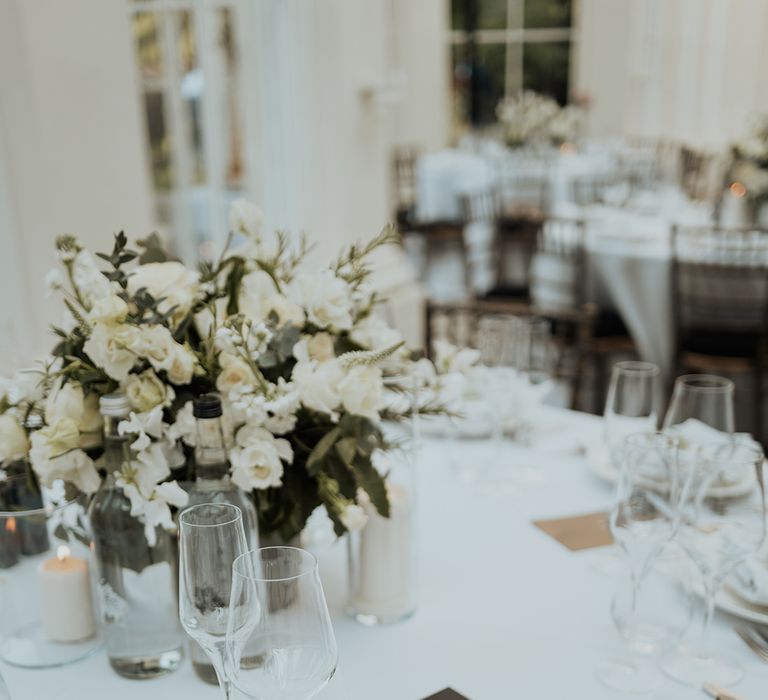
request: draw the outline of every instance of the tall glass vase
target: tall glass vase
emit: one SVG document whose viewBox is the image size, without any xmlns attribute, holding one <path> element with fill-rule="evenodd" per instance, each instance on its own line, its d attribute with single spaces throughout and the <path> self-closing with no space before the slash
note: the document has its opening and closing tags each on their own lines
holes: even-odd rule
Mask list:
<svg viewBox="0 0 768 700">
<path fill-rule="evenodd" d="M 358 621 L 366 625 L 389 624 L 408 618 L 415 612 L 417 604 L 417 560 L 416 533 L 417 491 L 415 434 L 405 436 L 399 429 L 386 426 L 386 432 L 402 442 L 398 448 L 390 452 L 374 454 L 374 464 L 380 472 L 387 475 L 387 490 L 390 507 L 389 518 L 381 516 L 370 502 L 363 498 L 361 503 L 368 517 L 366 524 L 361 530 L 347 533 L 348 561 L 348 591 L 347 612 Z"/>
<path fill-rule="evenodd" d="M 101 398 L 101 407 L 105 420 L 105 452 L 101 466 L 107 475 L 92 501 L 89 510 L 100 605 L 101 625 L 110 664 L 117 673 L 128 678 L 143 679 L 164 675 L 178 668 L 181 661 L 184 637 L 178 617 L 177 587 L 178 575 L 178 549 L 175 535 L 160 527 L 155 528 L 154 537 L 148 539 L 144 523 L 131 514 L 131 503 L 116 482 L 114 472 L 120 472 L 124 460 L 129 457 L 128 439 L 117 432 L 117 425 L 126 415 L 129 408 L 124 396 L 112 395 Z"/>
</svg>

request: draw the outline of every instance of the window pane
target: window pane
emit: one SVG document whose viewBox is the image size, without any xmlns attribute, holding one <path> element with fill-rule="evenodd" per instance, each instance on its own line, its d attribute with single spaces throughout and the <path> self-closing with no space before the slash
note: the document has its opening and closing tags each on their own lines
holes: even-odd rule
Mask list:
<svg viewBox="0 0 768 700">
<path fill-rule="evenodd" d="M 558 27 L 562 28 L 571 26 L 571 0 L 525 0 L 524 17 L 524 27 L 531 28 Z"/>
<path fill-rule="evenodd" d="M 469 105 L 469 97 L 471 70 L 468 64 L 467 48 L 466 44 L 454 44 L 452 48 L 452 68 L 451 83 L 453 88 L 452 97 L 453 114 L 455 122 L 459 125 L 465 125 L 469 123 L 470 116 Z"/>
<path fill-rule="evenodd" d="M 133 15 L 133 30 L 137 56 L 142 77 L 147 78 L 155 78 L 160 76 L 162 71 L 162 60 L 159 36 L 158 16 L 154 13 L 141 12 Z"/>
<path fill-rule="evenodd" d="M 507 0 L 477 0 L 477 28 L 482 29 L 507 29 Z"/>
<path fill-rule="evenodd" d="M 468 0 L 451 0 L 451 28 L 454 30 L 465 30 L 467 27 L 468 15 L 467 17 Z"/>
<path fill-rule="evenodd" d="M 144 94 L 144 103 L 151 160 L 153 182 L 156 190 L 170 190 L 173 185 L 173 179 L 171 155 L 165 112 L 165 107 L 162 92 L 151 91 Z"/>
<path fill-rule="evenodd" d="M 505 78 L 506 48 L 505 44 L 481 44 L 476 47 L 477 54 L 474 75 L 475 124 L 488 124 L 496 121 L 496 106 L 504 94 Z"/>
<path fill-rule="evenodd" d="M 218 24 L 217 45 L 220 52 L 225 75 L 222 98 L 224 114 L 223 125 L 223 141 L 226 146 L 226 161 L 224 179 L 228 189 L 238 190 L 244 186 L 243 136 L 241 115 L 242 111 L 239 87 L 239 54 L 236 43 L 235 20 L 231 8 L 222 8 L 217 11 Z"/>
<path fill-rule="evenodd" d="M 568 100 L 570 42 L 552 42 L 550 43 L 525 43 L 523 51 L 523 88 L 551 96 L 561 104 L 566 104 Z"/>
</svg>

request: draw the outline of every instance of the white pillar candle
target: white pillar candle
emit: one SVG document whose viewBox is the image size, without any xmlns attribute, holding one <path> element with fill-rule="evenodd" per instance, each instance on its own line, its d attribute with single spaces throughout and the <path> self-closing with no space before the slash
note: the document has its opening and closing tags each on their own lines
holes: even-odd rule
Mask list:
<svg viewBox="0 0 768 700">
<path fill-rule="evenodd" d="M 39 568 L 40 600 L 41 618 L 45 634 L 50 641 L 59 642 L 70 642 L 86 639 L 94 635 L 96 630 L 93 609 L 88 564 L 86 560 L 71 555 L 68 547 L 60 546 L 57 551 L 57 555 L 42 562 Z"/>
<path fill-rule="evenodd" d="M 368 521 L 360 533 L 359 572 L 356 589 L 353 593 L 353 605 L 358 612 L 383 617 L 400 615 L 408 611 L 412 603 L 412 582 L 413 512 L 408 493 L 401 486 L 391 485 L 388 489 L 390 508 L 390 518 L 381 517 L 368 499 L 360 499 L 368 517 Z"/>
</svg>

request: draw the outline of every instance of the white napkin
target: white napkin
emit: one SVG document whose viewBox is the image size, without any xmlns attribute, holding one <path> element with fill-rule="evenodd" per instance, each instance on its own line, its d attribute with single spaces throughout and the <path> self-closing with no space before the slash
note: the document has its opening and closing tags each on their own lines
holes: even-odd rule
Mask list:
<svg viewBox="0 0 768 700">
<path fill-rule="evenodd" d="M 732 439 L 732 435 L 716 429 L 695 418 L 689 418 L 669 431 L 681 439 L 681 449 L 691 449 L 709 443 L 719 443 L 726 444 Z M 749 433 L 736 433 L 734 436 L 740 443 L 755 442 Z"/>
</svg>

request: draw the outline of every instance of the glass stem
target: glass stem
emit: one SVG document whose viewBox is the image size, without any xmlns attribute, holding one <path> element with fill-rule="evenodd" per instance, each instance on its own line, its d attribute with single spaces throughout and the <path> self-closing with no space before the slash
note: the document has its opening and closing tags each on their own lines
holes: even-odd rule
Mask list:
<svg viewBox="0 0 768 700">
<path fill-rule="evenodd" d="M 704 613 L 702 619 L 702 623 L 698 653 L 699 657 L 704 658 L 710 655 L 710 636 L 711 622 L 713 617 L 715 605 L 715 598 L 718 587 L 718 583 L 710 577 L 706 577 L 704 581 Z"/>
<path fill-rule="evenodd" d="M 217 655 L 211 656 L 211 661 L 216 674 L 219 685 L 223 695 L 224 700 L 230 700 L 231 688 L 231 684 L 227 677 L 225 670 L 225 658 L 223 650 L 219 650 Z"/>
</svg>

